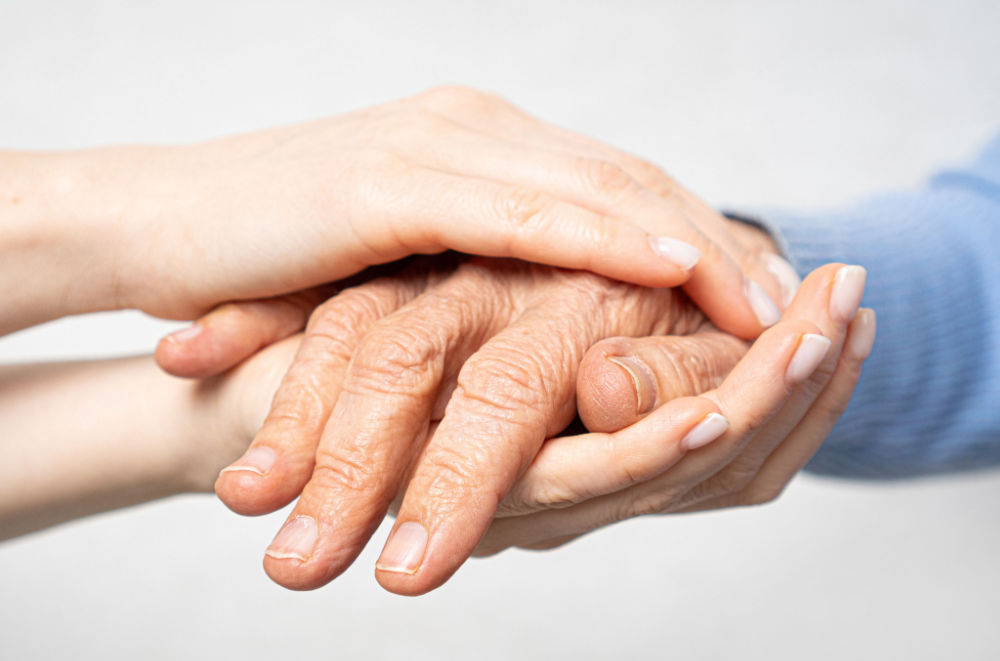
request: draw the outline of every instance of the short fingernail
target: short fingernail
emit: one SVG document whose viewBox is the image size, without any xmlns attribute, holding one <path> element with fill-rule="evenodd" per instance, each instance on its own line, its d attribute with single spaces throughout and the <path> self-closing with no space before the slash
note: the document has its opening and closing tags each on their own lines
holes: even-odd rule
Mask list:
<svg viewBox="0 0 1000 661">
<path fill-rule="evenodd" d="M 424 556 L 428 538 L 428 534 L 425 528 L 419 523 L 411 521 L 402 524 L 392 533 L 375 565 L 378 570 L 398 573 L 415 574 L 419 568 Z"/>
<path fill-rule="evenodd" d="M 773 300 L 759 284 L 749 279 L 745 279 L 744 284 L 744 292 L 747 299 L 760 324 L 765 327 L 772 326 L 780 320 L 781 314 L 780 310 Z"/>
<path fill-rule="evenodd" d="M 863 296 L 866 279 L 866 270 L 860 266 L 853 265 L 842 267 L 836 274 L 830 298 L 830 313 L 834 320 L 845 324 L 853 320 L 859 308 Z"/>
<path fill-rule="evenodd" d="M 265 553 L 267 556 L 277 559 L 296 559 L 304 562 L 312 555 L 318 539 L 318 528 L 315 520 L 310 516 L 299 515 L 286 522 L 278 533 Z"/>
<path fill-rule="evenodd" d="M 787 308 L 791 303 L 801 283 L 801 279 L 789 262 L 780 256 L 773 253 L 765 253 L 761 257 L 765 267 L 768 272 L 775 277 L 781 290 L 781 301 L 782 307 Z"/>
<path fill-rule="evenodd" d="M 628 356 L 607 356 L 607 360 L 622 368 L 629 376 L 635 389 L 637 401 L 637 413 L 646 413 L 653 409 L 656 399 L 656 386 L 652 372 L 641 360 Z"/>
<path fill-rule="evenodd" d="M 861 308 L 852 324 L 846 350 L 852 356 L 857 360 L 862 361 L 868 358 L 872 350 L 876 334 L 876 316 L 874 310 Z"/>
<path fill-rule="evenodd" d="M 790 361 L 786 370 L 786 381 L 791 384 L 796 384 L 806 380 L 816 369 L 822 361 L 831 345 L 831 340 L 822 335 L 809 333 L 802 336 L 799 345 Z"/>
<path fill-rule="evenodd" d="M 665 258 L 684 270 L 690 270 L 696 265 L 701 256 L 701 252 L 691 244 L 668 237 L 655 237 L 651 236 L 649 239 L 654 252 Z"/>
<path fill-rule="evenodd" d="M 276 459 L 276 454 L 274 450 L 265 446 L 258 446 L 250 449 L 239 459 L 229 466 L 223 469 L 220 473 L 242 471 L 251 472 L 261 475 L 267 474 L 274 464 Z"/>
<path fill-rule="evenodd" d="M 689 431 L 681 441 L 681 448 L 684 450 L 692 450 L 703 446 L 715 440 L 725 433 L 729 428 L 729 423 L 727 419 L 720 414 L 714 412 L 709 414 L 693 428 Z"/>
<path fill-rule="evenodd" d="M 174 342 L 181 343 L 189 341 L 200 334 L 204 327 L 200 324 L 196 323 L 174 332 L 166 336 L 165 339 Z"/>
</svg>

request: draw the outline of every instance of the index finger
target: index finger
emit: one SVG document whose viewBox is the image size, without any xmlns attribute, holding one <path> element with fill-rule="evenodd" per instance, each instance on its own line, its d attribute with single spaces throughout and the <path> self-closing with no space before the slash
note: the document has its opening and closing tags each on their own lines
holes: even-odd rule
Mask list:
<svg viewBox="0 0 1000 661">
<path fill-rule="evenodd" d="M 492 339 L 465 363 L 441 424 L 419 458 L 399 511 L 396 524 L 376 565 L 376 578 L 385 589 L 402 594 L 421 594 L 443 584 L 469 556 L 489 526 L 500 500 L 533 458 L 546 438 L 563 428 L 573 418 L 575 375 L 584 347 L 591 342 L 586 330 L 575 328 L 575 335 L 559 324 L 573 325 L 570 317 L 549 307 L 533 309 Z M 540 329 L 558 340 L 539 348 L 537 339 Z"/>
</svg>

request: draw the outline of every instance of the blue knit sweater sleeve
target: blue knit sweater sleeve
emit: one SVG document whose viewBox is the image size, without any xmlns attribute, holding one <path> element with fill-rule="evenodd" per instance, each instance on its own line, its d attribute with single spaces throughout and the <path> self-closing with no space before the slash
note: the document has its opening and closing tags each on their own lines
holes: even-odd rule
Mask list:
<svg viewBox="0 0 1000 661">
<path fill-rule="evenodd" d="M 761 223 L 772 232 L 799 273 L 804 274 L 826 262 L 839 261 L 864 265 L 869 273 L 864 305 L 877 310 L 878 337 L 849 408 L 807 469 L 817 473 L 856 478 L 887 479 L 1000 466 L 1000 135 L 972 164 L 938 173 L 918 192 L 879 195 L 843 212 L 813 214 L 767 213 Z"/>
</svg>

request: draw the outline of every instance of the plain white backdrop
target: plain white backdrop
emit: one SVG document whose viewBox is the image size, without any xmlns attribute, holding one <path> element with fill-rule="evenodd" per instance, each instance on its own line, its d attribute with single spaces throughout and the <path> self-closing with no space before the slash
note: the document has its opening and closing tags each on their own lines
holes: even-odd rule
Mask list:
<svg viewBox="0 0 1000 661">
<path fill-rule="evenodd" d="M 965 159 L 1000 126 L 1000 5 L 995 0 L 931 2 L 873 0 L 842 2 L 356 2 L 57 2 L 4 0 L 0 5 L 0 146 L 35 149 L 79 147 L 111 143 L 187 141 L 331 114 L 403 96 L 439 83 L 460 82 L 497 91 L 545 118 L 654 159 L 714 204 L 812 209 L 849 203 L 874 190 L 917 185 L 935 167 Z M 373 562 L 386 528 L 347 575 L 315 593 L 291 593 L 269 582 L 260 567 L 261 554 L 284 514 L 250 520 L 235 516 L 210 496 L 190 496 L 93 518 L 0 545 L 0 659 L 380 658 L 450 659 L 668 658 L 687 659 L 1000 659 L 1000 473 L 988 473 L 880 486 L 800 477 L 773 506 L 722 513 L 632 520 L 550 553 L 512 552 L 470 563 L 444 588 L 416 600 L 385 594 L 373 580 Z M 170 324 L 122 312 L 60 321 L 0 340 L 0 361 L 19 361 L 148 352 Z"/>
</svg>

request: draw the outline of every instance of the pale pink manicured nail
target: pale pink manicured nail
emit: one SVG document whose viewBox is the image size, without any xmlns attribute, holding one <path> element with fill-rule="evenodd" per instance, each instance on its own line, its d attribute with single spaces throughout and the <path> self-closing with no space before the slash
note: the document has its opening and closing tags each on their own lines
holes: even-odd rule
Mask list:
<svg viewBox="0 0 1000 661">
<path fill-rule="evenodd" d="M 693 428 L 689 431 L 681 441 L 681 448 L 684 450 L 692 450 L 703 446 L 715 440 L 725 433 L 729 428 L 729 423 L 727 419 L 720 414 L 714 412 L 707 415 Z"/>
<path fill-rule="evenodd" d="M 693 246 L 685 242 L 668 237 L 654 237 L 649 237 L 650 244 L 655 252 L 673 263 L 685 271 L 692 269 L 697 263 L 701 256 L 701 252 Z"/>
<path fill-rule="evenodd" d="M 854 319 L 862 300 L 866 279 L 866 270 L 860 266 L 852 265 L 843 267 L 836 274 L 830 298 L 830 313 L 834 320 L 844 324 Z"/>
<path fill-rule="evenodd" d="M 787 308 L 791 303 L 801 283 L 801 279 L 789 262 L 778 255 L 771 253 L 764 253 L 761 258 L 767 271 L 777 280 L 781 290 L 781 303 L 782 307 Z"/>
<path fill-rule="evenodd" d="M 187 342 L 197 336 L 202 332 L 203 328 L 200 324 L 195 323 L 187 327 L 174 332 L 166 336 L 166 340 L 179 343 Z"/>
<path fill-rule="evenodd" d="M 274 450 L 265 446 L 258 446 L 249 449 L 241 458 L 229 466 L 223 469 L 220 473 L 243 471 L 255 473 L 259 475 L 263 475 L 267 474 L 276 461 L 276 454 Z"/>
<path fill-rule="evenodd" d="M 786 370 L 786 381 L 790 384 L 794 385 L 806 380 L 817 368 L 825 356 L 831 345 L 831 340 L 822 335 L 809 333 L 802 336 L 799 345 L 790 361 Z"/>
<path fill-rule="evenodd" d="M 318 538 L 318 528 L 314 519 L 309 516 L 300 515 L 293 518 L 287 522 L 278 533 L 265 553 L 267 556 L 277 559 L 296 559 L 304 562 L 312 555 Z"/>
<path fill-rule="evenodd" d="M 606 359 L 623 369 L 629 376 L 635 389 L 637 400 L 637 413 L 647 413 L 652 409 L 656 400 L 656 384 L 651 370 L 641 361 L 629 356 L 607 356 Z"/>
<path fill-rule="evenodd" d="M 781 314 L 780 310 L 773 300 L 759 284 L 749 279 L 745 279 L 744 284 L 744 292 L 747 299 L 760 324 L 765 327 L 772 326 L 780 320 Z"/>
<path fill-rule="evenodd" d="M 861 309 L 858 313 L 850 328 L 850 333 L 847 343 L 846 351 L 856 359 L 862 361 L 868 358 L 872 350 L 876 334 L 876 316 L 874 311 L 870 309 Z"/>
<path fill-rule="evenodd" d="M 375 565 L 378 570 L 398 573 L 415 574 L 419 568 L 424 556 L 428 538 L 427 530 L 419 523 L 410 521 L 402 524 L 392 533 Z"/>
</svg>

